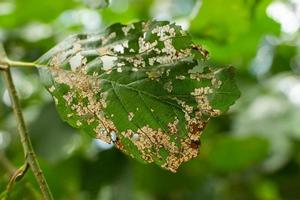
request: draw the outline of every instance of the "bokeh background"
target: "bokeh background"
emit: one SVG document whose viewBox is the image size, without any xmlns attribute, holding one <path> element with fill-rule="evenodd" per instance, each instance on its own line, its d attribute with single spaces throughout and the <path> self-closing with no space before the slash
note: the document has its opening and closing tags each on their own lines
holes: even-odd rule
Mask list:
<svg viewBox="0 0 300 200">
<path fill-rule="evenodd" d="M 43 87 L 35 69 L 14 69 L 13 74 L 33 143 L 50 186 L 56 199 L 69 200 L 236 200 L 300 200 L 300 23 L 300 0 L 150 0 L 111 0 L 108 8 L 97 10 L 88 8 L 85 0 L 0 0 L 0 41 L 3 42 L 10 58 L 14 60 L 33 61 L 68 35 L 79 32 L 91 32 L 100 31 L 114 22 L 128 23 L 144 19 L 159 19 L 175 21 L 190 32 L 195 42 L 201 44 L 211 52 L 211 65 L 232 65 L 236 67 L 238 84 L 243 95 L 226 115 L 211 120 L 202 137 L 202 145 L 199 157 L 183 165 L 175 175 L 154 165 L 145 165 L 138 163 L 112 147 L 72 128 L 60 120 L 50 96 Z M 7 92 L 0 77 L 0 192 L 4 191 L 11 171 L 22 165 L 24 158 Z M 38 187 L 30 171 L 14 188 L 10 198 L 17 200 L 27 200 L 41 199 Z"/>
</svg>

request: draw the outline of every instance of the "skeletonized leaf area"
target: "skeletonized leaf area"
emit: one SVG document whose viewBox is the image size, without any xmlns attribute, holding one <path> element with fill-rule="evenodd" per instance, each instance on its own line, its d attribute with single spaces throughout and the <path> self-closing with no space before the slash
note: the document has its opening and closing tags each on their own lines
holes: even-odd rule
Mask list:
<svg viewBox="0 0 300 200">
<path fill-rule="evenodd" d="M 47 88 L 53 97 L 61 117 L 74 127 L 81 129 L 98 138 L 108 143 L 114 143 L 116 147 L 137 160 L 149 163 L 153 162 L 170 171 L 175 172 L 181 164 L 197 156 L 200 144 L 200 136 L 209 119 L 218 115 L 227 110 L 239 96 L 239 91 L 234 81 L 234 73 L 232 67 L 219 68 L 209 67 L 205 62 L 209 53 L 201 47 L 193 44 L 190 36 L 178 26 L 164 21 L 144 21 L 127 25 L 115 24 L 107 28 L 105 32 L 98 34 L 85 34 L 75 35 L 66 39 L 44 55 L 37 62 L 40 66 L 40 74 Z"/>
</svg>

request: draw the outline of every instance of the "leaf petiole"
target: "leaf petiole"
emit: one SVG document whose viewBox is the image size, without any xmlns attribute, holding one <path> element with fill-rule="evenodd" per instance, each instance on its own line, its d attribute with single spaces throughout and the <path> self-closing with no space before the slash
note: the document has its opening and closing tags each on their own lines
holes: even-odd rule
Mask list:
<svg viewBox="0 0 300 200">
<path fill-rule="evenodd" d="M 28 62 L 14 61 L 7 58 L 3 60 L 2 63 L 9 65 L 11 67 L 37 67 L 37 64 L 33 62 Z"/>
</svg>

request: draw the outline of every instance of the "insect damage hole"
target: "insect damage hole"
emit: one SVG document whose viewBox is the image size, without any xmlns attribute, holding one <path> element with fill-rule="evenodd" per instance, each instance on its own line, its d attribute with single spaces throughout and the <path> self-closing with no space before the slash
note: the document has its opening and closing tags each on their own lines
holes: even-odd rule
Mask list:
<svg viewBox="0 0 300 200">
<path fill-rule="evenodd" d="M 139 134 L 135 133 L 134 133 L 131 138 L 132 141 L 137 141 L 139 138 Z"/>
<path fill-rule="evenodd" d="M 113 56 L 109 56 L 105 55 L 106 56 L 102 56 L 101 59 L 103 63 L 103 69 L 106 71 L 110 70 L 110 68 L 111 70 L 113 66 L 115 61 L 117 60 L 117 57 Z"/>
<path fill-rule="evenodd" d="M 69 60 L 70 66 L 72 70 L 72 71 L 76 71 L 76 69 L 80 67 L 82 64 L 84 57 L 79 53 L 78 53 Z"/>
</svg>

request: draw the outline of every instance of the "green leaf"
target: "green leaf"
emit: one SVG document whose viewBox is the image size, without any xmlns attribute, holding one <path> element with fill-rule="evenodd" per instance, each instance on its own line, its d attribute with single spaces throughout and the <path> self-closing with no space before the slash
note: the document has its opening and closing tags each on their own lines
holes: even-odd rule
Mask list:
<svg viewBox="0 0 300 200">
<path fill-rule="evenodd" d="M 193 44 L 189 35 L 178 26 L 164 21 L 144 21 L 127 25 L 115 24 L 107 28 L 104 33 L 75 35 L 63 41 L 43 56 L 36 62 L 40 65 L 40 74 L 48 90 L 54 98 L 58 111 L 63 119 L 74 127 L 79 128 L 108 143 L 113 143 L 120 149 L 132 157 L 143 162 L 154 162 L 164 168 L 175 172 L 181 164 L 197 156 L 200 142 L 200 135 L 210 117 L 218 116 L 229 108 L 239 96 L 239 91 L 234 81 L 234 73 L 232 67 L 220 68 L 207 67 L 203 62 L 207 59 L 207 52 L 201 47 Z"/>
<path fill-rule="evenodd" d="M 247 1 L 241 0 L 232 0 L 229 4 L 227 0 L 203 0 L 200 11 L 196 17 L 191 23 L 190 31 L 195 38 L 195 43 L 199 42 L 207 47 L 213 56 L 213 60 L 221 63 L 224 62 L 230 62 L 235 64 L 238 66 L 248 66 L 248 64 L 255 55 L 260 42 L 265 35 L 279 35 L 280 31 L 280 25 L 267 16 L 266 10 L 268 6 L 273 0 L 251 0 Z"/>
</svg>

